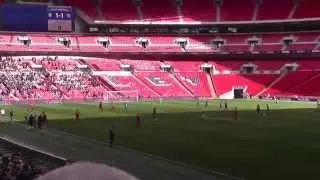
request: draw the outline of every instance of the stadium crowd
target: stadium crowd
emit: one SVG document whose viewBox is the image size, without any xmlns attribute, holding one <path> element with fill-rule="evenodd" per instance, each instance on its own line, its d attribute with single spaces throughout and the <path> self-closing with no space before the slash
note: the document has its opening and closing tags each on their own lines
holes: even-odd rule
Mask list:
<svg viewBox="0 0 320 180">
<path fill-rule="evenodd" d="M 11 155 L 10 157 L 4 156 L 0 153 L 0 161 L 1 159 L 0 166 L 0 179 L 3 180 L 31 180 L 37 177 L 41 174 L 45 173 L 49 170 L 45 168 L 40 168 L 35 165 L 30 161 L 27 160 L 21 152 L 19 152 Z"/>
<path fill-rule="evenodd" d="M 38 59 L 34 58 L 27 60 L 19 58 L 5 57 L 0 57 L 0 100 L 7 100 L 30 99 L 56 99 L 67 98 L 102 97 L 105 89 L 99 80 L 90 74 L 90 71 L 84 71 L 76 69 L 74 62 L 73 63 L 60 61 L 56 58 L 46 58 Z M 32 68 L 30 64 L 40 65 L 41 68 Z"/>
</svg>

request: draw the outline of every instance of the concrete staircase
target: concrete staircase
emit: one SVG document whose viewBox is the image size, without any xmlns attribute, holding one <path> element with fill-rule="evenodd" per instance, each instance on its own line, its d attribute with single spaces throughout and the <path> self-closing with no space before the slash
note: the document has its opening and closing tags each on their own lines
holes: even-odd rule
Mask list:
<svg viewBox="0 0 320 180">
<path fill-rule="evenodd" d="M 214 85 L 214 83 L 210 74 L 207 73 L 206 75 L 208 86 L 209 84 L 210 93 L 212 98 L 216 98 L 217 96 L 216 91 Z"/>
</svg>

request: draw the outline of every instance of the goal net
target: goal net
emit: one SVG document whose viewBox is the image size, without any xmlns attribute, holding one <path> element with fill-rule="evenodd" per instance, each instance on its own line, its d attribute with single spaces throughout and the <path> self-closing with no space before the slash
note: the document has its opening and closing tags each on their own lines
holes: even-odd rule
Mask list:
<svg viewBox="0 0 320 180">
<path fill-rule="evenodd" d="M 0 105 L 3 104 L 10 104 L 14 103 L 25 104 L 49 103 L 66 103 L 71 102 L 75 103 L 78 102 L 90 102 L 103 101 L 107 103 L 112 102 L 116 102 L 114 103 L 121 102 L 138 102 L 139 100 L 139 96 L 137 91 L 103 91 L 105 92 L 101 95 L 103 96 L 95 97 L 71 97 L 51 98 L 43 98 L 39 97 L 33 98 L 22 99 L 2 100 L 0 98 Z"/>
<path fill-rule="evenodd" d="M 106 91 L 104 94 L 103 100 L 106 102 L 138 102 L 139 100 L 139 96 L 137 91 Z"/>
</svg>

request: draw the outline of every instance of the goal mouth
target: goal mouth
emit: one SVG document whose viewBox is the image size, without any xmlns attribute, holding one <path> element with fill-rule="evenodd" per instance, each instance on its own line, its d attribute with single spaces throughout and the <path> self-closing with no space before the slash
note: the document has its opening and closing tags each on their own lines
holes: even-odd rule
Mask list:
<svg viewBox="0 0 320 180">
<path fill-rule="evenodd" d="M 104 92 L 103 101 L 106 102 L 138 102 L 139 100 L 139 95 L 138 91 L 106 91 Z"/>
</svg>

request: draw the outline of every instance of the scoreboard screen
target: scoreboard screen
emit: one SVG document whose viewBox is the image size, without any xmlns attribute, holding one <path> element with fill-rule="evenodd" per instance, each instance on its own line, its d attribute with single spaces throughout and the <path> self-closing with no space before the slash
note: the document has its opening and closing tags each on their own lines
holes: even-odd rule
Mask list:
<svg viewBox="0 0 320 180">
<path fill-rule="evenodd" d="M 53 6 L 49 6 L 47 7 L 48 23 L 48 31 L 59 31 L 68 32 L 73 31 L 74 27 L 74 14 L 72 7 Z"/>
<path fill-rule="evenodd" d="M 10 31 L 30 31 L 43 32 L 47 31 L 66 32 L 72 32 L 75 28 L 75 12 L 73 8 L 69 6 L 50 6 L 38 4 L 3 4 L 0 9 L 1 25 L 3 29 Z"/>
</svg>

